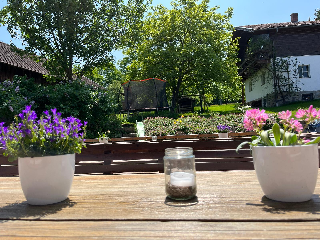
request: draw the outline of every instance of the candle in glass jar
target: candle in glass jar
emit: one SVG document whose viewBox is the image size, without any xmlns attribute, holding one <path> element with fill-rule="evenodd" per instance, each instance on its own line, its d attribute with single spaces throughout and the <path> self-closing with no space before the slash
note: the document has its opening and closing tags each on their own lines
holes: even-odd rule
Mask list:
<svg viewBox="0 0 320 240">
<path fill-rule="evenodd" d="M 195 185 L 195 175 L 191 173 L 183 172 L 174 172 L 170 174 L 170 183 L 171 185 L 184 187 L 193 186 Z"/>
</svg>

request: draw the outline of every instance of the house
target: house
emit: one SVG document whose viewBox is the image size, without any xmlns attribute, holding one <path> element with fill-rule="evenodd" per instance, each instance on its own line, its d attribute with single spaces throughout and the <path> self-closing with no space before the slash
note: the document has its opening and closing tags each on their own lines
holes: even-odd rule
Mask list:
<svg viewBox="0 0 320 240">
<path fill-rule="evenodd" d="M 234 33 L 234 37 L 239 39 L 239 50 L 238 55 L 241 61 L 239 67 L 239 73 L 243 78 L 245 89 L 245 95 L 247 104 L 256 107 L 266 107 L 285 104 L 289 102 L 313 99 L 320 99 L 320 21 L 298 21 L 298 12 L 291 14 L 291 22 L 267 24 L 251 25 L 236 27 Z M 251 55 L 256 61 L 247 62 L 248 54 L 247 50 L 250 42 L 258 41 L 256 39 L 267 39 L 270 43 L 269 50 L 265 47 L 268 51 L 264 50 L 264 46 L 260 46 L 260 52 Z M 285 62 L 286 70 L 274 68 L 277 61 Z M 279 75 L 287 80 L 280 85 Z M 296 92 L 291 88 L 296 88 Z"/>
<path fill-rule="evenodd" d="M 5 43 L 0 42 L 0 82 L 8 79 L 12 80 L 14 75 L 25 76 L 25 75 L 29 78 L 34 78 L 36 82 L 43 82 L 44 80 L 43 75 L 47 75 L 48 71 L 43 67 L 41 63 L 36 62 L 30 58 L 20 56 L 19 54 L 12 50 L 11 46 Z"/>
<path fill-rule="evenodd" d="M 21 76 L 25 76 L 35 79 L 35 82 L 42 83 L 46 82 L 44 75 L 49 75 L 49 71 L 45 68 L 44 68 L 40 62 L 37 62 L 25 56 L 21 56 L 13 50 L 11 46 L 5 43 L 0 42 L 0 82 L 7 80 L 12 80 L 15 75 Z M 95 87 L 104 88 L 98 84 L 85 76 L 84 76 L 80 79 L 87 84 Z"/>
</svg>

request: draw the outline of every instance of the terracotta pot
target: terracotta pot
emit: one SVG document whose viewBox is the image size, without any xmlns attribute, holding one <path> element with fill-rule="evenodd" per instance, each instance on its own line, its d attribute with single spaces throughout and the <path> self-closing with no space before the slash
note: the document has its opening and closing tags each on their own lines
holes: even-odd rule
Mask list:
<svg viewBox="0 0 320 240">
<path fill-rule="evenodd" d="M 303 202 L 311 199 L 316 185 L 319 166 L 318 146 L 316 143 L 311 145 L 287 146 L 257 146 L 252 149 L 254 166 L 258 180 L 265 195 L 267 197 L 274 200 L 286 202 Z"/>
<path fill-rule="evenodd" d="M 68 197 L 71 187 L 74 175 L 75 167 L 75 154 L 65 154 L 67 155 L 62 155 L 39 157 L 30 158 L 28 157 L 18 159 L 18 167 L 21 186 L 27 202 L 32 205 L 44 205 L 51 204 L 63 201 Z"/>
</svg>

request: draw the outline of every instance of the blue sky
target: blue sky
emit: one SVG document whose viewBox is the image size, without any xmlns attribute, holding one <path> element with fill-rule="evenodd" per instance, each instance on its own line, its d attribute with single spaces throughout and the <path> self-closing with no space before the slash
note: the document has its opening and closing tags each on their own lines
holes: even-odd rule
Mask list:
<svg viewBox="0 0 320 240">
<path fill-rule="evenodd" d="M 299 13 L 299 21 L 306 21 L 309 19 L 314 20 L 315 9 L 320 8 L 320 0 L 268 0 L 211 0 L 210 3 L 210 7 L 218 6 L 220 7 L 219 12 L 223 13 L 231 6 L 234 10 L 234 14 L 230 22 L 236 27 L 238 26 L 270 23 L 289 22 L 291 13 Z M 4 26 L 0 27 L 0 41 L 7 43 L 14 42 L 18 47 L 22 47 L 21 41 L 12 39 Z M 153 0 L 153 5 L 161 4 L 170 9 L 171 0 Z M 0 8 L 6 5 L 6 0 L 0 0 Z M 121 58 L 121 54 L 117 54 L 115 58 Z"/>
</svg>

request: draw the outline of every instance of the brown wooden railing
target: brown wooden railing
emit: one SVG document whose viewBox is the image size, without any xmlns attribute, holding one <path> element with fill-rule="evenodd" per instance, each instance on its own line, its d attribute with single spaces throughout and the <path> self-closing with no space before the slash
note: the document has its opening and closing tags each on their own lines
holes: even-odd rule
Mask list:
<svg viewBox="0 0 320 240">
<path fill-rule="evenodd" d="M 188 135 L 168 136 L 158 137 L 157 141 L 152 141 L 151 137 L 133 138 L 114 138 L 110 140 L 108 144 L 99 143 L 94 139 L 87 140 L 87 147 L 82 149 L 82 153 L 76 155 L 76 163 L 75 174 L 107 174 L 130 173 L 156 173 L 163 172 L 163 157 L 166 148 L 181 147 L 192 147 L 196 158 L 196 171 L 217 171 L 240 170 L 253 170 L 252 158 L 248 147 L 239 151 L 239 155 L 235 150 L 240 143 L 246 141 L 250 141 L 252 133 L 231 133 L 229 139 L 218 139 L 216 134 L 200 135 Z M 18 175 L 17 162 L 9 163 L 6 157 L 0 156 L 0 176 L 14 176 Z"/>
</svg>

